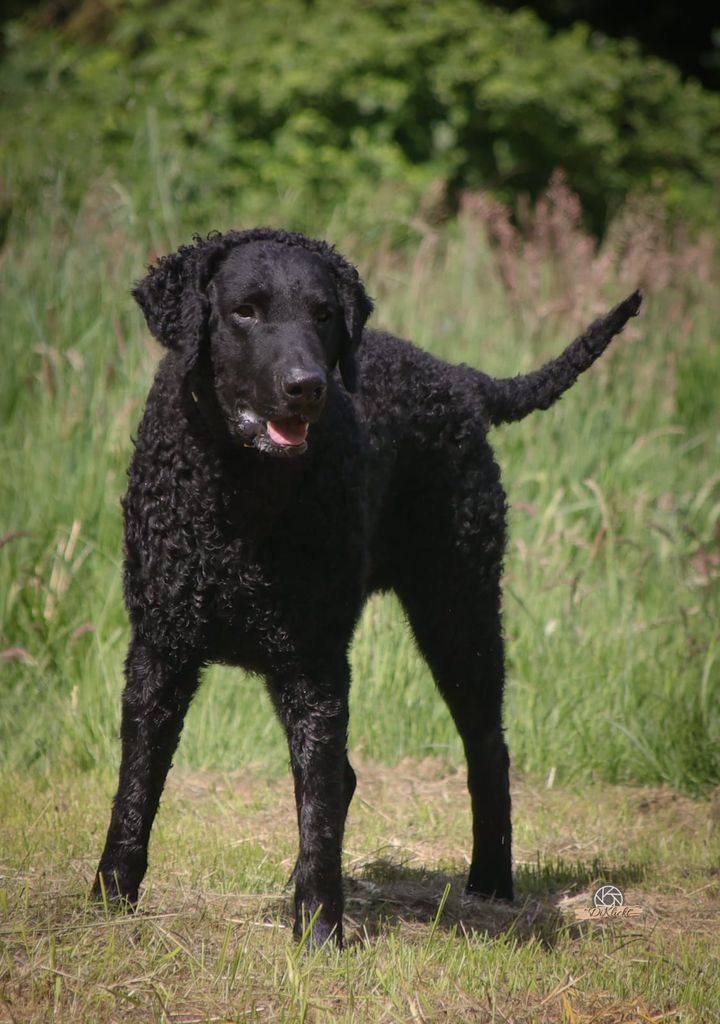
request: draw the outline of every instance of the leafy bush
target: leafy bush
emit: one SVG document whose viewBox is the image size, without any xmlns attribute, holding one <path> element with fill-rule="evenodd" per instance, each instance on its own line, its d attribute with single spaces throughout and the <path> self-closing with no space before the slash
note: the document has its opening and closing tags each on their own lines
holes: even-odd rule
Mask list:
<svg viewBox="0 0 720 1024">
<path fill-rule="evenodd" d="M 348 6 L 329 0 L 272 0 L 268 3 L 135 0 L 97 6 L 86 0 L 62 31 L 15 23 L 6 30 L 6 55 L 0 78 L 4 94 L 5 188 L 11 198 L 31 198 L 61 175 L 69 198 L 79 198 L 91 176 L 110 166 L 141 210 L 160 204 L 166 215 L 198 222 L 217 215 L 218 202 L 267 215 L 276 202 L 295 204 L 297 224 L 343 202 L 351 216 L 385 191 L 398 213 L 409 213 L 434 180 L 446 183 L 451 201 L 464 189 L 491 188 L 507 201 L 524 191 L 535 197 L 544 189 L 554 168 L 562 166 L 596 229 L 630 191 L 660 192 L 669 208 L 705 220 L 720 174 L 720 98 L 692 82 L 683 84 L 676 69 L 660 60 L 642 58 L 634 42 L 602 40 L 581 25 L 553 36 L 530 10 L 506 13 L 469 0 L 450 0 L 442 4 L 375 0 Z"/>
</svg>

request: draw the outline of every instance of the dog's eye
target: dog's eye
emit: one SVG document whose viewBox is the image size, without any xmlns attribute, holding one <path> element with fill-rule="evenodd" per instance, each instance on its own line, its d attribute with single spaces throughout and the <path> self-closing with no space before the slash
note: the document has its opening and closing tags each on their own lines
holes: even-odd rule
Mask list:
<svg viewBox="0 0 720 1024">
<path fill-rule="evenodd" d="M 314 317 L 315 321 L 322 323 L 329 321 L 334 313 L 329 305 L 320 305 L 314 312 Z"/>
<path fill-rule="evenodd" d="M 253 306 L 249 304 L 241 304 L 232 314 L 235 319 L 242 322 L 256 319 L 256 312 Z"/>
</svg>

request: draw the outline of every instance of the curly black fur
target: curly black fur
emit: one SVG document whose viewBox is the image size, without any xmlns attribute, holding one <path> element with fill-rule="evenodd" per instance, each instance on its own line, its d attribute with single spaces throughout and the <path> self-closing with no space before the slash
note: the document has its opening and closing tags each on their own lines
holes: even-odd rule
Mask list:
<svg viewBox="0 0 720 1024">
<path fill-rule="evenodd" d="M 132 630 L 123 700 L 121 777 L 94 893 L 133 904 L 146 869 L 150 830 L 201 667 L 218 660 L 262 674 L 288 738 L 298 814 L 300 849 L 295 871 L 296 933 L 317 910 L 313 941 L 342 940 L 341 850 L 345 819 L 356 781 L 345 752 L 350 674 L 346 653 L 365 598 L 374 590 L 395 590 L 465 743 L 474 825 L 468 891 L 487 897 L 512 899 L 509 763 L 501 722 L 504 677 L 500 581 L 505 541 L 505 497 L 486 433 L 487 424 L 517 419 L 556 400 L 639 309 L 639 294 L 632 295 L 539 372 L 508 380 L 494 380 L 466 366 L 452 366 L 388 334 L 362 329 L 373 307 L 354 268 L 329 245 L 293 233 L 261 229 L 212 235 L 159 260 L 133 292 L 153 333 L 170 351 L 158 369 L 139 431 L 125 499 L 125 594 Z"/>
</svg>

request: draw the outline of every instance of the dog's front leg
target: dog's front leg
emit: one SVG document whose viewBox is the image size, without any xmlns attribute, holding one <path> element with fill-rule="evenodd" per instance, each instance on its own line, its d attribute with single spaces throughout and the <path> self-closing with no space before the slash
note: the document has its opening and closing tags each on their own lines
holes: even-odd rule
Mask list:
<svg viewBox="0 0 720 1024">
<path fill-rule="evenodd" d="M 344 665 L 342 671 L 333 673 L 321 682 L 310 680 L 304 675 L 287 681 L 270 683 L 271 695 L 286 731 L 294 780 L 299 832 L 299 854 L 295 870 L 295 938 L 300 939 L 313 920 L 310 942 L 319 946 L 331 937 L 341 946 L 343 902 L 341 867 L 343 831 L 348 800 L 346 782 L 349 669 Z"/>
<path fill-rule="evenodd" d="M 146 870 L 150 833 L 167 775 L 181 732 L 185 714 L 198 684 L 198 666 L 186 664 L 181 668 L 171 667 L 167 660 L 133 638 L 126 662 L 126 685 L 123 696 L 122 721 L 122 754 L 119 782 L 104 850 L 98 867 L 93 889 L 93 899 L 106 899 L 118 906 L 136 904 L 138 897 L 138 890 Z"/>
</svg>

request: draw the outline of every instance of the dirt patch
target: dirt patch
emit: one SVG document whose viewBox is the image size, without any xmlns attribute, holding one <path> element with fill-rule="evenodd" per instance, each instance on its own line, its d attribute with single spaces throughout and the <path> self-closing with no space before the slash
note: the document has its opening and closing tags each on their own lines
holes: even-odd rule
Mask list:
<svg viewBox="0 0 720 1024">
<path fill-rule="evenodd" d="M 392 925 L 410 926 L 442 920 L 442 927 L 495 936 L 511 928 L 520 937 L 536 936 L 547 945 L 562 931 L 578 927 L 575 910 L 592 905 L 593 892 L 602 884 L 614 884 L 623 890 L 627 903 L 643 910 L 639 927 L 658 928 L 670 934 L 688 927 L 709 935 L 717 925 L 720 906 L 720 879 L 709 852 L 706 858 L 697 847 L 683 860 L 679 854 L 672 873 L 659 866 L 674 843 L 680 851 L 684 836 L 718 845 L 713 802 L 694 800 L 666 788 L 607 786 L 550 789 L 516 774 L 512 780 L 516 904 L 479 901 L 464 894 L 464 878 L 470 854 L 470 811 L 464 770 L 430 756 L 420 761 L 404 760 L 394 767 L 354 757 L 358 786 L 348 820 L 345 844 L 346 912 L 358 939 Z M 173 771 L 169 798 L 192 805 L 193 816 L 225 820 L 226 841 L 231 845 L 256 844 L 270 857 L 280 858 L 283 870 L 292 866 L 297 839 L 291 779 L 264 779 L 251 772 L 218 773 L 182 770 Z"/>
</svg>

